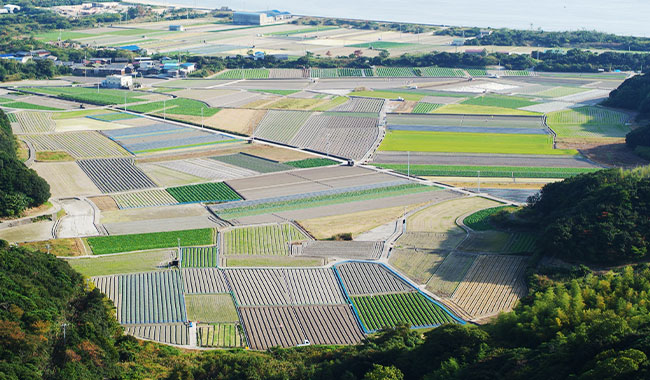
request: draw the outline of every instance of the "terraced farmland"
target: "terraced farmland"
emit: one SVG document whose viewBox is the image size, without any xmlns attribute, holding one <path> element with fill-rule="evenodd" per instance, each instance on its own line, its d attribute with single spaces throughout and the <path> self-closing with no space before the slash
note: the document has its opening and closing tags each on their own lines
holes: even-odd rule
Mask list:
<svg viewBox="0 0 650 380">
<path fill-rule="evenodd" d="M 441 107 L 442 105 L 443 104 L 430 103 L 422 102 L 418 102 L 414 108 L 413 107 L 412 113 L 429 113 Z"/>
<path fill-rule="evenodd" d="M 225 79 L 229 80 L 246 79 L 264 79 L 269 78 L 270 71 L 267 69 L 235 69 L 231 70 L 228 70 L 214 77 L 214 79 L 221 80 Z"/>
<path fill-rule="evenodd" d="M 599 107 L 579 107 L 574 109 L 552 112 L 547 115 L 547 124 L 557 133 L 558 137 L 577 138 L 622 138 L 630 131 L 630 127 L 625 124 L 629 122 L 629 116 L 623 113 Z"/>
<path fill-rule="evenodd" d="M 110 158 L 106 159 L 91 159 L 76 161 L 81 168 L 102 192 L 107 193 L 151 188 L 156 187 L 155 183 L 133 164 L 133 160 L 128 158 Z"/>
<path fill-rule="evenodd" d="M 90 278 L 96 287 L 112 301 L 116 308 L 116 315 L 118 319 L 121 314 L 123 305 L 122 302 L 122 295 L 120 287 L 120 275 L 105 275 L 103 276 L 97 276 Z"/>
<path fill-rule="evenodd" d="M 378 77 L 413 77 L 417 76 L 413 69 L 408 67 L 376 67 L 376 73 Z"/>
<path fill-rule="evenodd" d="M 353 297 L 351 299 L 357 310 L 361 320 L 368 330 L 373 331 L 378 330 L 384 327 L 396 326 L 400 323 L 407 323 L 413 327 L 431 327 L 446 323 L 453 323 L 457 322 L 452 316 L 441 307 L 417 291 L 410 293 L 388 294 L 371 296 Z"/>
<path fill-rule="evenodd" d="M 304 78 L 308 78 L 309 76 L 308 70 L 296 69 L 270 69 L 268 78 L 279 79 L 291 79 Z"/>
<path fill-rule="evenodd" d="M 259 173 L 269 173 L 290 170 L 294 168 L 266 159 L 248 154 L 242 153 L 241 152 L 232 155 L 214 156 L 209 158 L 217 161 Z"/>
<path fill-rule="evenodd" d="M 381 256 L 384 246 L 383 241 L 308 241 L 292 247 L 293 255 L 297 255 L 321 257 L 332 257 L 352 259 L 377 259 Z"/>
<path fill-rule="evenodd" d="M 346 262 L 335 266 L 335 269 L 338 273 L 348 295 L 352 296 L 363 295 L 394 293 L 414 291 L 412 287 L 393 273 L 385 266 L 380 264 L 361 262 Z"/>
<path fill-rule="evenodd" d="M 12 127 L 15 134 L 42 133 L 54 131 L 56 124 L 52 118 L 52 114 L 43 112 L 19 112 L 8 115 L 14 115 L 15 120 L 12 123 Z"/>
<path fill-rule="evenodd" d="M 330 111 L 345 112 L 372 113 L 379 113 L 382 108 L 384 103 L 384 99 L 369 98 L 357 97 L 351 97 L 349 101 L 345 103 L 330 110 Z"/>
<path fill-rule="evenodd" d="M 154 189 L 150 190 L 145 190 L 136 192 L 116 194 L 111 196 L 120 209 L 162 206 L 169 205 L 173 205 L 178 203 L 167 191 L 160 189 Z"/>
<path fill-rule="evenodd" d="M 189 329 L 187 325 L 183 323 L 172 323 L 168 324 L 137 324 L 124 326 L 125 333 L 141 339 L 154 341 L 167 344 L 176 345 L 189 345 Z"/>
<path fill-rule="evenodd" d="M 197 342 L 200 347 L 236 348 L 242 348 L 246 345 L 241 332 L 241 326 L 237 323 L 219 323 L 217 324 L 205 324 L 197 325 Z"/>
<path fill-rule="evenodd" d="M 418 76 L 427 77 L 449 77 L 453 78 L 460 77 L 465 77 L 465 73 L 462 69 L 458 69 L 438 67 L 421 67 L 419 68 L 415 68 L 413 69 Z"/>
<path fill-rule="evenodd" d="M 455 252 L 453 252 L 447 256 L 443 262 L 439 266 L 429 281 L 426 285 L 426 289 L 434 293 L 448 297 L 452 296 L 472 265 L 477 256 Z"/>
<path fill-rule="evenodd" d="M 187 316 L 190 321 L 196 321 L 205 323 L 228 322 L 234 323 L 239 321 L 237 312 L 231 294 L 194 294 L 185 296 L 185 300 L 187 308 Z"/>
<path fill-rule="evenodd" d="M 346 303 L 343 293 L 336 276 L 333 270 L 329 268 L 314 268 L 312 269 L 282 269 L 289 293 L 290 304 L 295 305 L 314 305 L 337 304 L 342 304 Z"/>
<path fill-rule="evenodd" d="M 480 255 L 474 263 L 452 297 L 453 301 L 474 317 L 481 317 L 493 315 L 503 311 L 508 311 L 512 309 L 518 300 L 527 294 L 524 278 L 524 273 L 528 258 L 516 256 Z"/>
<path fill-rule="evenodd" d="M 304 330 L 306 339 L 312 344 L 323 345 L 345 345 L 356 344 L 363 340 L 365 337 L 349 305 L 315 306 L 298 306 L 293 308 L 300 323 Z"/>
<path fill-rule="evenodd" d="M 452 231 L 448 233 L 434 232 L 425 232 L 421 231 L 411 232 L 407 232 L 402 234 L 396 242 L 396 246 L 402 248 L 408 248 L 434 250 L 446 250 L 446 251 L 455 249 L 458 245 L 466 236 L 464 232 L 460 231 Z"/>
<path fill-rule="evenodd" d="M 222 241 L 223 253 L 226 255 L 290 255 L 290 246 L 288 245 L 311 239 L 292 224 L 272 224 L 274 225 L 255 226 L 230 229 L 222 233 Z"/>
<path fill-rule="evenodd" d="M 213 247 L 181 247 L 181 268 L 186 268 L 217 267 L 218 251 L 217 247 L 211 246 Z"/>
<path fill-rule="evenodd" d="M 413 281 L 419 284 L 426 284 L 446 257 L 448 253 L 444 251 L 439 251 L 420 249 L 411 249 L 397 248 L 392 251 L 389 260 L 390 264 L 399 270 Z"/>
<path fill-rule="evenodd" d="M 257 306 L 286 305 L 290 304 L 289 296 L 284 271 L 276 269 L 226 269 L 225 274 L 235 296 L 238 306 Z"/>
<path fill-rule="evenodd" d="M 337 70 L 337 76 L 340 77 L 370 77 L 374 76 L 372 69 L 367 69 L 345 68 L 340 68 L 338 69 Z"/>
<path fill-rule="evenodd" d="M 334 78 L 338 77 L 338 70 L 333 68 L 327 68 L 321 69 L 315 68 L 311 68 L 310 71 L 310 76 L 313 78 Z"/>
<path fill-rule="evenodd" d="M 172 161 L 157 163 L 157 165 L 193 176 L 210 180 L 223 180 L 246 177 L 252 176 L 258 174 L 258 172 L 239 167 L 224 164 L 218 161 L 205 158 L 192 158 L 192 159 Z"/>
<path fill-rule="evenodd" d="M 488 73 L 486 69 L 465 69 L 466 72 L 472 77 L 477 77 L 488 76 Z"/>
<path fill-rule="evenodd" d="M 208 183 L 168 188 L 167 190 L 172 197 L 180 203 L 220 202 L 228 202 L 242 199 L 239 195 L 226 184 L 222 181 L 217 183 Z"/>
<path fill-rule="evenodd" d="M 65 151 L 77 159 L 88 158 L 119 157 L 126 157 L 131 155 L 117 144 L 98 133 L 93 131 L 82 131 L 80 132 L 72 132 L 52 134 L 41 134 L 25 135 L 21 137 L 32 143 L 37 151 Z"/>
<path fill-rule="evenodd" d="M 302 111 L 284 111 L 270 110 L 264 117 L 255 130 L 254 136 L 263 139 L 288 144 L 302 126 L 313 113 Z"/>
<path fill-rule="evenodd" d="M 163 271 L 151 272 L 134 274 L 118 275 L 122 306 L 118 318 L 119 322 L 123 324 L 142 324 L 183 322 L 187 320 L 183 295 L 181 278 L 178 270 Z"/>
<path fill-rule="evenodd" d="M 307 121 L 290 142 L 290 145 L 310 149 L 340 157 L 349 158 L 356 160 L 360 159 L 370 150 L 377 139 L 379 134 L 376 118 L 353 117 L 322 116 L 314 116 Z"/>
<path fill-rule="evenodd" d="M 247 334 L 250 348 L 260 350 L 265 350 L 269 348 L 278 346 L 283 347 L 291 347 L 296 346 L 305 342 L 305 335 L 296 317 L 292 307 L 270 307 L 240 307 L 243 325 Z"/>
<path fill-rule="evenodd" d="M 145 126 L 103 131 L 102 133 L 117 142 L 130 152 L 136 154 L 152 153 L 175 149 L 184 149 L 239 141 L 228 136 L 216 133 L 208 132 L 193 128 L 178 126 L 174 124 L 162 123 L 157 123 Z"/>
<path fill-rule="evenodd" d="M 224 293 L 230 292 L 229 286 L 226 282 L 225 276 L 223 270 L 215 268 L 183 268 L 181 271 L 184 283 L 184 289 L 187 294 L 201 294 Z"/>
</svg>

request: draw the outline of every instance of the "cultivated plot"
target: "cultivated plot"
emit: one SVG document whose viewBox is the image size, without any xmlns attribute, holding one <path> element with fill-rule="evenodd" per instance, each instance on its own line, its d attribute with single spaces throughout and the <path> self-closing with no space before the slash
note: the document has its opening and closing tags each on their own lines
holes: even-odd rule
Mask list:
<svg viewBox="0 0 650 380">
<path fill-rule="evenodd" d="M 227 255 L 289 255 L 291 252 L 291 244 L 311 239 L 292 224 L 273 224 L 271 225 L 245 227 L 239 227 L 222 232 L 221 237 L 223 253 Z"/>
<path fill-rule="evenodd" d="M 393 273 L 385 266 L 381 264 L 362 262 L 347 262 L 335 266 L 335 269 L 338 273 L 345 289 L 350 296 L 380 294 L 396 293 L 414 291 L 415 289 Z"/>
<path fill-rule="evenodd" d="M 125 333 L 140 339 L 149 340 L 172 345 L 189 345 L 189 327 L 184 323 L 170 323 L 168 324 L 141 324 L 125 325 L 124 327 Z"/>
<path fill-rule="evenodd" d="M 223 270 L 215 268 L 183 268 L 181 272 L 183 279 L 185 292 L 188 294 L 201 294 L 224 293 L 229 293 L 230 291 L 228 284 L 227 284 Z"/>
<path fill-rule="evenodd" d="M 243 348 L 246 344 L 244 337 L 243 339 L 242 329 L 239 323 L 219 323 L 215 324 L 201 324 L 197 325 L 197 342 L 200 347 L 238 348 Z"/>
<path fill-rule="evenodd" d="M 117 144 L 98 133 L 93 131 L 83 131 L 81 132 L 74 132 L 51 134 L 44 134 L 24 135 L 22 138 L 32 143 L 37 151 L 63 151 L 78 159 L 85 158 L 118 157 L 132 156 L 129 153 Z"/>
<path fill-rule="evenodd" d="M 102 192 L 107 193 L 151 188 L 156 187 L 155 183 L 133 164 L 133 159 L 127 158 L 110 158 L 106 159 L 89 159 L 76 161 L 81 168 Z"/>
<path fill-rule="evenodd" d="M 378 259 L 382 254 L 384 247 L 383 241 L 308 241 L 298 245 L 292 246 L 292 254 L 298 256 L 302 255 L 307 256 L 340 258 L 347 259 Z"/>
<path fill-rule="evenodd" d="M 191 158 L 191 159 L 162 162 L 156 165 L 193 176 L 209 180 L 223 180 L 247 177 L 258 174 L 258 172 L 251 170 L 235 166 L 222 163 L 216 160 L 212 160 L 207 158 Z"/>
<path fill-rule="evenodd" d="M 194 294 L 185 296 L 185 301 L 187 309 L 187 314 L 188 320 L 193 321 L 206 323 L 215 322 L 229 322 L 233 323 L 239 321 L 237 312 L 231 294 Z"/>
</svg>

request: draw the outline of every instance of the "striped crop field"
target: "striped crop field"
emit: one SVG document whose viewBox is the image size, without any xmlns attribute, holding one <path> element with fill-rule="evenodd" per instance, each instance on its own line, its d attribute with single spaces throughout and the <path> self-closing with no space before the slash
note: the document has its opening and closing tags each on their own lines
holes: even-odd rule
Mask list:
<svg viewBox="0 0 650 380">
<path fill-rule="evenodd" d="M 390 264 L 401 271 L 413 281 L 419 284 L 425 284 L 431 277 L 448 254 L 443 251 L 439 251 L 419 249 L 396 248 L 391 253 L 389 260 Z"/>
<path fill-rule="evenodd" d="M 557 133 L 558 137 L 607 138 L 623 138 L 631 129 L 627 124 L 629 121 L 629 116 L 624 113 L 599 107 L 587 106 L 560 111 L 552 112 L 547 115 L 547 125 Z"/>
<path fill-rule="evenodd" d="M 339 163 L 330 159 L 324 158 L 309 158 L 307 159 L 292 161 L 285 162 L 282 164 L 298 168 L 309 168 L 336 165 Z"/>
<path fill-rule="evenodd" d="M 429 113 L 441 107 L 442 105 L 443 104 L 430 103 L 422 102 L 418 102 L 414 108 L 413 107 L 412 113 Z"/>
<path fill-rule="evenodd" d="M 449 296 L 453 295 L 459 284 L 464 279 L 465 275 L 472 265 L 477 256 L 475 255 L 462 254 L 457 252 L 453 252 L 446 257 L 444 261 L 440 264 L 432 277 L 426 285 L 426 289 L 434 293 L 445 296 Z"/>
<path fill-rule="evenodd" d="M 460 104 L 482 106 L 507 108 L 514 109 L 535 105 L 540 103 L 531 101 L 525 98 L 515 97 L 500 95 L 486 95 L 467 99 Z"/>
<path fill-rule="evenodd" d="M 310 76 L 313 78 L 334 78 L 338 77 L 338 70 L 334 68 L 325 68 L 323 69 L 314 68 L 310 69 Z"/>
<path fill-rule="evenodd" d="M 341 281 L 348 294 L 352 296 L 363 295 L 373 295 L 391 293 L 399 293 L 413 291 L 413 287 L 395 274 L 382 264 L 366 262 L 345 262 L 335 267 Z"/>
<path fill-rule="evenodd" d="M 222 235 L 224 254 L 231 255 L 290 255 L 290 249 L 289 244 L 308 240 L 310 238 L 292 224 L 272 224 L 274 225 L 257 226 L 236 228 L 226 231 Z"/>
<path fill-rule="evenodd" d="M 369 296 L 353 297 L 351 299 L 357 311 L 362 322 L 368 330 L 374 331 L 386 327 L 396 326 L 401 323 L 406 323 L 414 327 L 428 327 L 440 325 L 446 323 L 454 323 L 456 321 L 447 311 L 418 292 L 391 294 Z"/>
<path fill-rule="evenodd" d="M 419 68 L 414 68 L 413 70 L 418 76 L 427 77 L 465 77 L 465 72 L 461 69 L 448 68 L 438 67 L 423 67 Z"/>
<path fill-rule="evenodd" d="M 73 132 L 49 134 L 42 134 L 24 135 L 23 138 L 32 143 L 37 151 L 64 151 L 77 158 L 126 157 L 131 155 L 119 145 L 113 141 L 94 131 L 81 131 L 79 132 Z"/>
<path fill-rule="evenodd" d="M 120 112 L 112 112 L 110 113 L 94 114 L 86 116 L 86 117 L 97 120 L 109 122 L 139 118 L 140 116 L 128 113 Z"/>
<path fill-rule="evenodd" d="M 408 67 L 376 67 L 376 73 L 378 77 L 413 77 L 417 76 L 413 69 Z"/>
<path fill-rule="evenodd" d="M 17 123 L 18 121 L 17 116 L 16 118 L 16 113 L 7 113 L 7 117 L 10 123 Z"/>
<path fill-rule="evenodd" d="M 161 113 L 175 115 L 202 116 L 209 117 L 214 115 L 221 110 L 220 109 L 211 107 L 200 101 L 192 99 L 182 98 L 174 98 L 164 101 L 158 101 L 127 107 L 127 110 L 143 113 Z"/>
<path fill-rule="evenodd" d="M 120 209 L 162 206 L 169 205 L 173 205 L 178 203 L 167 191 L 160 189 L 154 189 L 150 190 L 146 190 L 135 192 L 111 195 Z"/>
<path fill-rule="evenodd" d="M 40 133 L 53 131 L 56 127 L 56 124 L 52 118 L 52 113 L 36 112 L 19 112 L 17 113 L 13 113 L 7 114 L 11 122 L 16 124 L 12 126 L 14 129 L 14 133 L 18 134 L 25 133 Z"/>
<path fill-rule="evenodd" d="M 137 324 L 124 326 L 124 330 L 126 334 L 142 339 L 154 341 L 167 344 L 178 345 L 189 345 L 189 329 L 187 325 L 183 323 L 172 323 L 170 324 Z"/>
<path fill-rule="evenodd" d="M 318 195 L 310 197 L 287 200 L 265 202 L 244 206 L 240 206 L 224 209 L 213 209 L 221 217 L 227 220 L 235 219 L 239 217 L 264 214 L 268 213 L 325 206 L 358 201 L 391 197 L 416 193 L 440 190 L 437 187 L 414 184 L 398 185 L 332 194 Z"/>
<path fill-rule="evenodd" d="M 162 271 L 123 275 L 119 275 L 119 284 L 122 305 L 120 314 L 118 318 L 121 324 L 138 324 L 183 322 L 187 320 L 185 306 L 183 299 L 182 282 L 179 271 L 175 270 Z"/>
<path fill-rule="evenodd" d="M 278 142 L 288 144 L 302 126 L 313 113 L 302 111 L 284 111 L 270 110 L 264 117 L 255 130 L 254 136 L 260 138 Z"/>
<path fill-rule="evenodd" d="M 181 271 L 184 283 L 185 294 L 205 294 L 226 293 L 230 292 L 229 287 L 226 281 L 223 270 L 214 267 L 212 268 L 183 268 Z"/>
<path fill-rule="evenodd" d="M 77 161 L 77 163 L 84 172 L 102 192 L 106 193 L 145 189 L 156 187 L 156 185 L 142 170 L 133 164 L 133 159 L 127 158 L 108 158 L 104 159 L 88 159 Z"/>
<path fill-rule="evenodd" d="M 488 76 L 488 73 L 486 69 L 466 69 L 465 71 L 471 76 L 473 77 Z"/>
<path fill-rule="evenodd" d="M 260 173 L 269 173 L 289 170 L 293 168 L 264 158 L 263 158 L 243 153 L 235 153 L 237 154 L 210 157 L 211 159 L 231 165 L 254 171 Z"/>
<path fill-rule="evenodd" d="M 352 97 L 349 101 L 341 105 L 331 109 L 329 111 L 340 112 L 370 113 L 379 113 L 383 107 L 384 101 L 383 99 L 372 98 L 356 97 Z"/>
<path fill-rule="evenodd" d="M 213 79 L 221 80 L 222 79 L 265 79 L 269 77 L 270 71 L 267 69 L 235 69 L 231 70 L 228 70 L 214 77 Z"/>
<path fill-rule="evenodd" d="M 218 261 L 218 250 L 216 246 L 209 247 L 181 247 L 181 267 L 184 268 L 217 267 Z"/>
<path fill-rule="evenodd" d="M 165 248 L 174 247 L 178 245 L 178 239 L 180 239 L 182 245 L 193 246 L 212 245 L 214 239 L 213 235 L 214 231 L 211 227 L 202 229 L 138 234 L 102 236 L 88 238 L 87 241 L 95 255 L 136 251 L 148 249 Z"/>
<path fill-rule="evenodd" d="M 466 217 L 463 221 L 465 225 L 475 231 L 485 231 L 494 229 L 494 227 L 490 224 L 489 220 L 491 216 L 503 210 L 515 210 L 516 208 L 512 206 L 500 206 L 498 207 L 487 208 L 476 212 Z"/>
<path fill-rule="evenodd" d="M 245 341 L 243 337 L 241 326 L 237 323 L 219 323 L 215 324 L 202 324 L 197 326 L 197 342 L 200 347 L 238 348 L 243 348 L 245 345 Z"/>
<path fill-rule="evenodd" d="M 467 166 L 445 165 L 410 165 L 410 169 L 408 164 L 372 164 L 375 166 L 396 171 L 403 174 L 408 174 L 416 176 L 440 176 L 463 177 L 500 177 L 509 178 L 513 177 L 518 178 L 568 178 L 580 174 L 594 172 L 601 169 L 597 168 L 576 168 L 554 167 L 520 167 L 498 166 Z"/>
<path fill-rule="evenodd" d="M 185 295 L 185 300 L 187 308 L 187 316 L 189 321 L 204 322 L 237 322 L 239 319 L 232 296 L 229 294 L 195 294 L 193 295 Z"/>
<path fill-rule="evenodd" d="M 233 189 L 223 182 L 219 182 L 217 183 L 207 183 L 194 185 L 190 185 L 168 188 L 167 190 L 174 199 L 180 203 L 191 203 L 210 202 L 212 203 L 233 201 L 243 199 Z"/>
<path fill-rule="evenodd" d="M 53 95 L 63 99 L 101 105 L 124 104 L 126 99 L 126 103 L 145 101 L 145 94 L 138 92 L 113 89 L 100 89 L 88 87 L 35 87 L 26 89 L 32 92 Z"/>
</svg>

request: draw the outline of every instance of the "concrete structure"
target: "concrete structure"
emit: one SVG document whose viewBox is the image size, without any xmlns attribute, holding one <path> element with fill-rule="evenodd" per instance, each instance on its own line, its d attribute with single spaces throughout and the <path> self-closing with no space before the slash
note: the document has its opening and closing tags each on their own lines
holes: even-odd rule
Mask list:
<svg viewBox="0 0 650 380">
<path fill-rule="evenodd" d="M 101 86 L 105 88 L 127 88 L 129 89 L 133 87 L 133 80 L 132 76 L 124 75 L 109 75 L 102 81 Z"/>
<path fill-rule="evenodd" d="M 275 10 L 269 10 L 271 11 L 253 12 L 233 12 L 233 23 L 241 25 L 264 25 L 291 18 L 291 14 L 287 12 L 282 12 Z"/>
<path fill-rule="evenodd" d="M 183 25 L 169 25 L 169 30 L 172 31 L 185 31 L 185 29 Z"/>
<path fill-rule="evenodd" d="M 465 39 L 463 38 L 454 38 L 451 44 L 453 46 L 463 46 L 465 42 Z"/>
<path fill-rule="evenodd" d="M 9 12 L 7 13 L 16 13 L 16 12 L 21 10 L 21 7 L 16 5 L 8 4 L 3 6 L 3 9 L 5 9 Z"/>
</svg>

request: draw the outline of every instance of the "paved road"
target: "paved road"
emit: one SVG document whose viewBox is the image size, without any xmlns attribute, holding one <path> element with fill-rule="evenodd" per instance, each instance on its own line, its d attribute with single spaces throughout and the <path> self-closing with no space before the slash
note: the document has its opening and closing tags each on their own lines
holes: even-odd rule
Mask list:
<svg viewBox="0 0 650 380">
<path fill-rule="evenodd" d="M 56 230 L 56 238 L 71 238 L 98 235 L 99 233 L 94 223 L 95 212 L 92 206 L 87 201 L 76 199 L 65 199 L 60 201 L 67 215 L 62 218 L 59 223 Z"/>
</svg>

